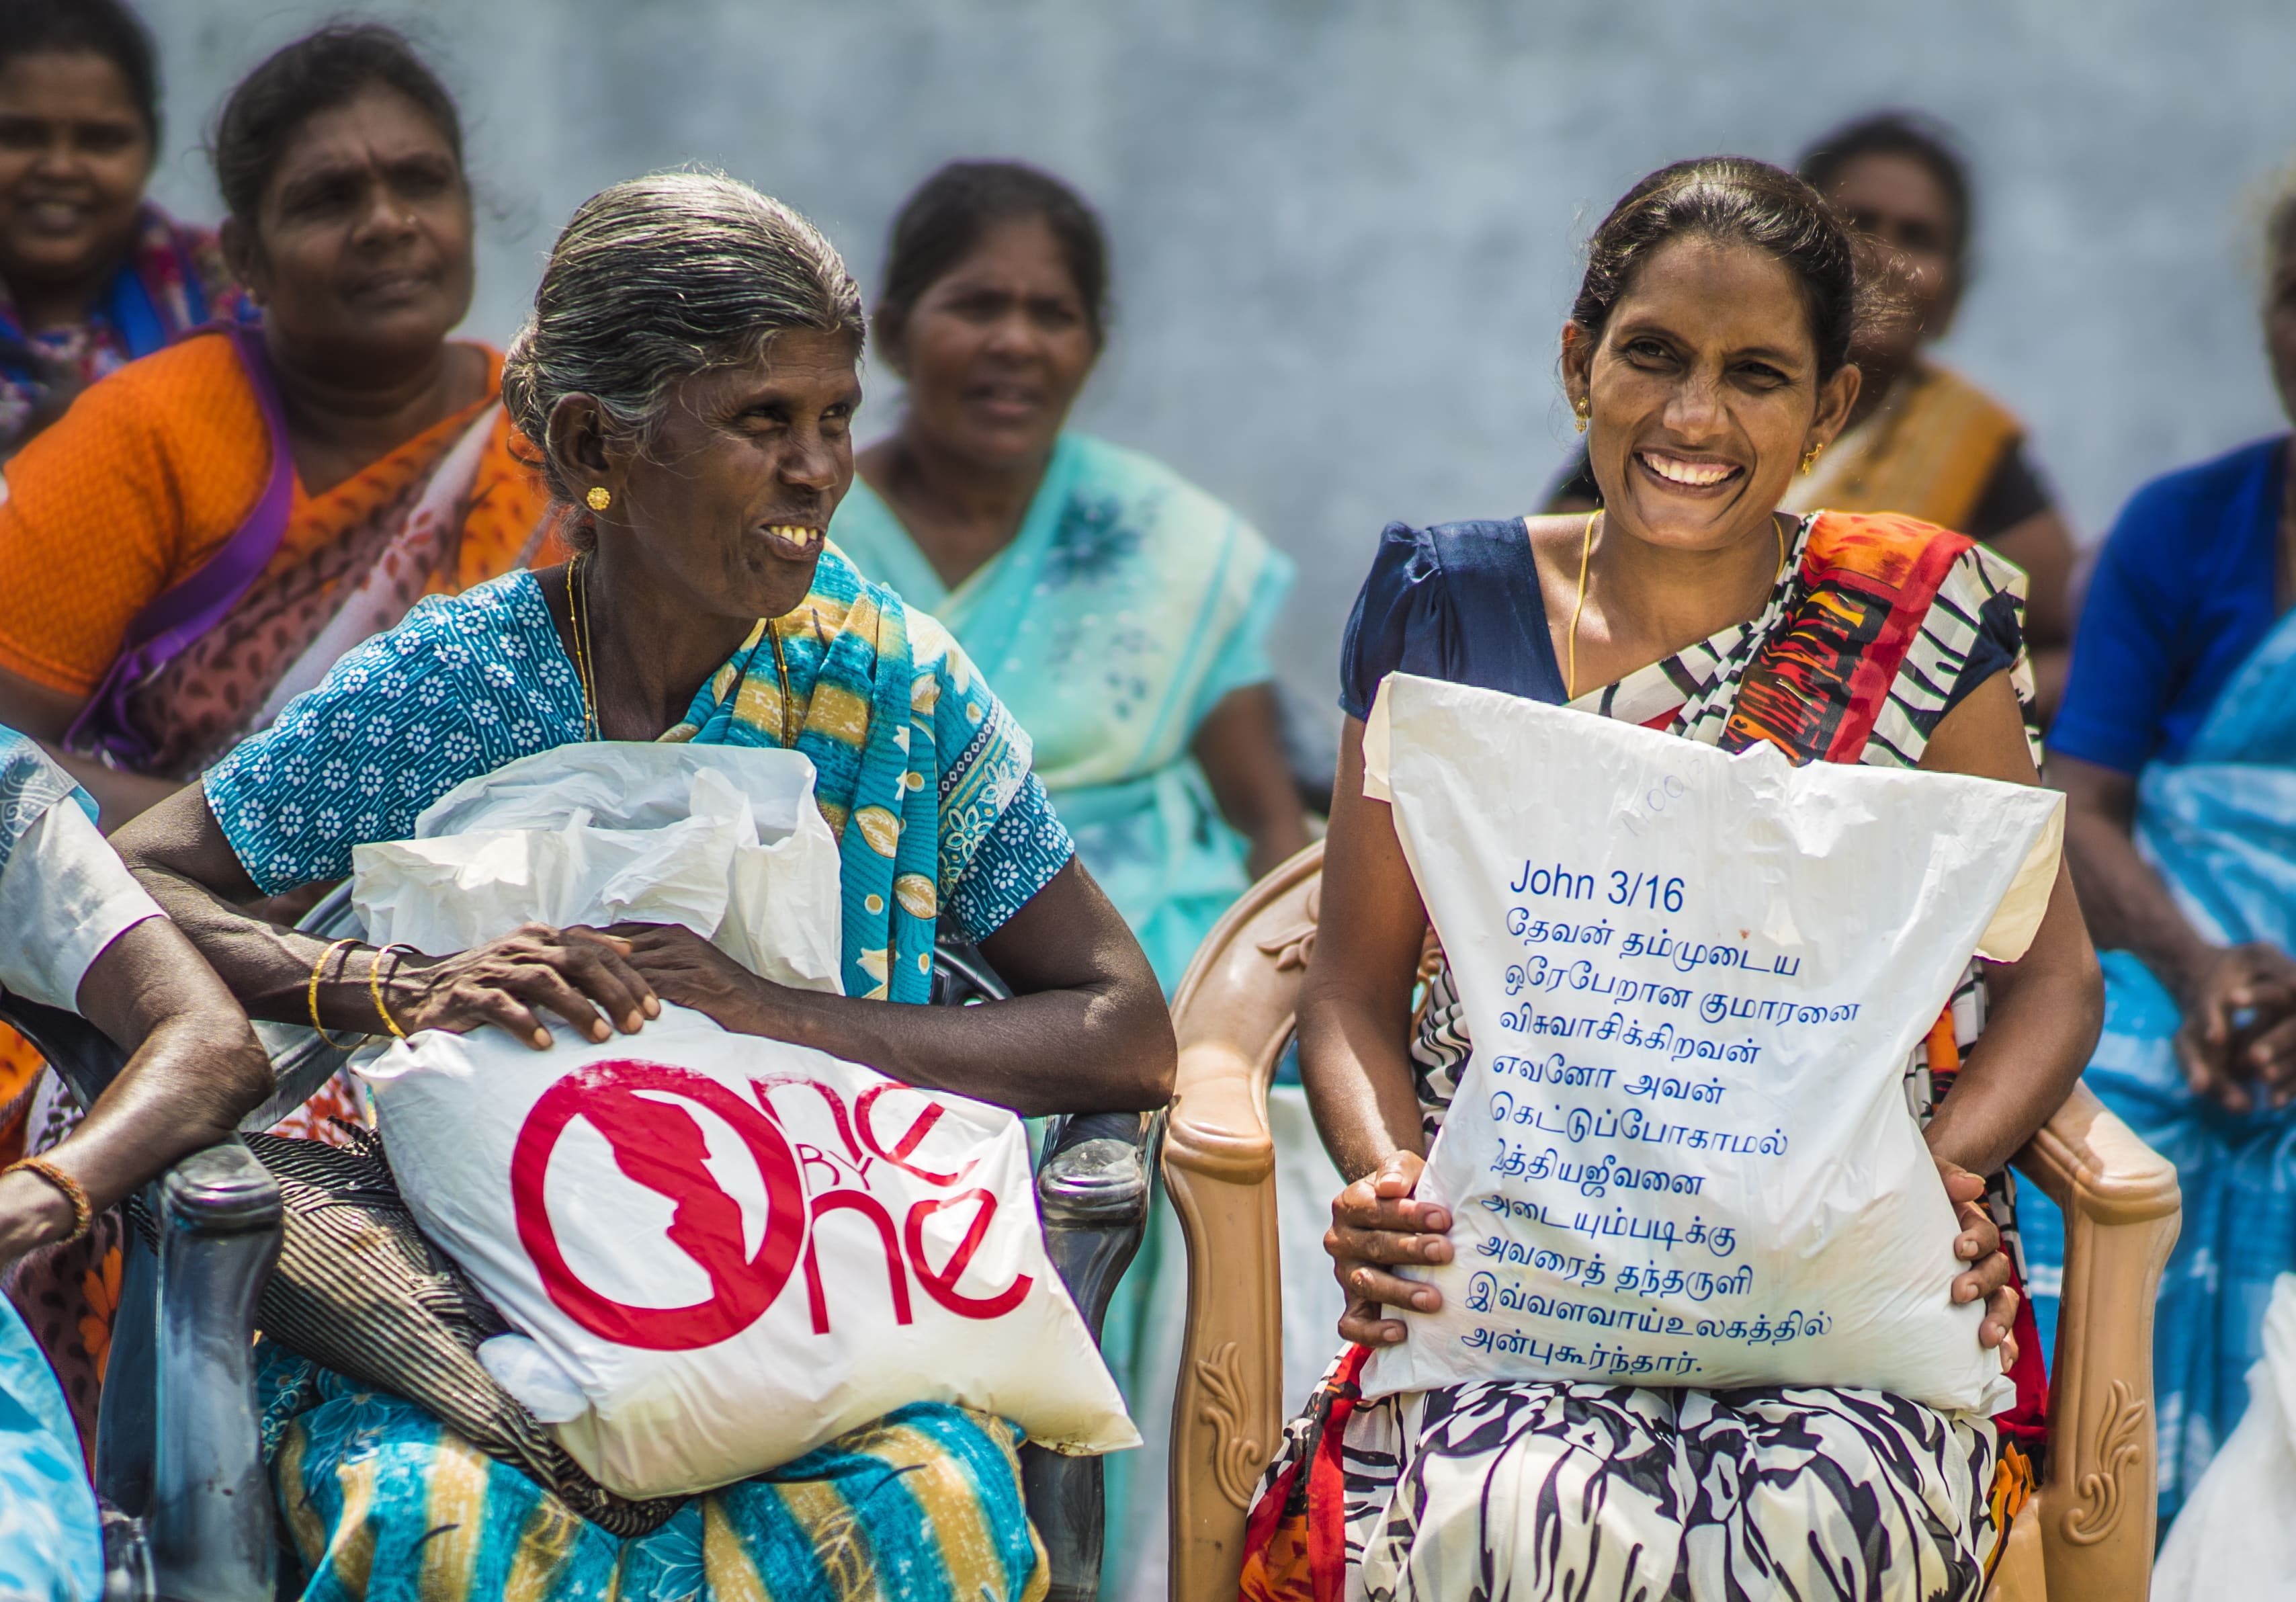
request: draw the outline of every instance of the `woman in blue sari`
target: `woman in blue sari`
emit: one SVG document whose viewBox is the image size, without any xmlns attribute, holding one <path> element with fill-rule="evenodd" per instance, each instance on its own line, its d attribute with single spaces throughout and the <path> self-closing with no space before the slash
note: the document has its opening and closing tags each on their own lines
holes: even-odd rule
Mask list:
<svg viewBox="0 0 2296 1602">
<path fill-rule="evenodd" d="M 1152 972 L 1075 856 L 1029 766 L 1029 742 L 947 631 L 825 547 L 824 529 L 850 481 L 862 330 L 858 293 L 830 243 L 793 211 L 730 178 L 688 172 L 617 184 L 581 206 L 552 251 L 531 318 L 504 360 L 504 397 L 569 518 L 570 563 L 430 599 L 348 654 L 266 728 L 119 835 L 122 852 L 239 995 L 264 1016 L 363 1032 L 501 1027 L 545 1050 L 552 1012 L 595 1041 L 639 1031 L 664 1000 L 705 1012 L 727 1031 L 808 1044 L 914 1085 L 949 1090 L 1031 1114 L 1152 1108 L 1168 1097 L 1175 1047 Z M 268 1344 L 263 1375 L 266 1448 L 309 1602 L 405 1597 L 685 1602 L 696 1596 L 851 1602 L 1042 1596 L 1046 1567 L 1020 1496 L 1016 1431 L 1004 1420 L 941 1403 L 914 1402 L 775 1471 L 609 1527 L 417 1407 Z M 260 896 L 345 875 L 357 845 L 406 836 L 421 809 L 457 784 L 532 752 L 598 738 L 794 748 L 814 764 L 816 802 L 840 839 L 841 995 L 811 995 L 769 983 L 676 927 L 522 931 L 456 954 L 334 947 L 243 911 Z M 933 939 L 942 917 L 981 947 L 1015 999 L 928 1012 Z"/>
<path fill-rule="evenodd" d="M 832 538 L 858 568 L 940 619 L 1000 690 L 1035 745 L 1037 768 L 1085 861 L 1139 938 L 1168 993 L 1177 987 L 1198 943 L 1252 879 L 1308 843 L 1303 817 L 1284 760 L 1264 639 L 1294 575 L 1293 564 L 1235 513 L 1151 457 L 1065 428 L 1069 413 L 1103 346 L 1108 252 L 1097 218 L 1058 180 L 1016 163 L 968 162 L 944 167 L 906 201 L 893 228 L 884 292 L 873 314 L 880 354 L 908 386 L 899 427 L 857 457 L 858 479 L 831 528 Z"/>
<path fill-rule="evenodd" d="M 2261 1355 L 2260 1326 L 2276 1275 L 2296 1269 L 2296 618 L 2290 615 L 2296 506 L 2290 499 L 2292 439 L 2284 433 L 2152 481 L 2133 497 L 2104 546 L 2079 624 L 2065 699 L 2049 735 L 2049 777 L 2068 793 L 2067 850 L 2106 976 L 2109 1010 L 2086 1082 L 2179 1171 L 2184 1227 L 2162 1283 L 2154 1334 L 2161 1518 L 2173 1516 L 2247 1407 L 2246 1371 Z M 2283 407 L 2296 417 L 2296 193 L 2274 209 L 2264 325 Z M 2062 1222 L 2052 1213 L 2024 1221 L 2038 1291 L 2048 1290 L 2062 1262 Z M 2052 1317 L 2054 1298 L 2037 1294 L 2037 1311 Z"/>
</svg>

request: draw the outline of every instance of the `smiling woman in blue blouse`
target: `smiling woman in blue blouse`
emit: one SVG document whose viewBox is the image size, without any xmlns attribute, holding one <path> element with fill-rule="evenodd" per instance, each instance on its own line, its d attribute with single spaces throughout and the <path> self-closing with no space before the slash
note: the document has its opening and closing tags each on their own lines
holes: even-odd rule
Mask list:
<svg viewBox="0 0 2296 1602">
<path fill-rule="evenodd" d="M 1176 1053 L 1155 976 L 1121 920 L 1081 867 L 1030 767 L 1029 742 L 945 630 L 826 549 L 824 530 L 849 484 L 862 332 L 857 292 L 829 242 L 788 209 L 728 178 L 688 173 L 617 185 L 581 207 L 554 247 L 530 321 L 505 362 L 504 397 L 562 501 L 582 508 L 569 564 L 433 600 L 348 656 L 270 728 L 121 836 L 123 851 L 254 1012 L 301 1021 L 314 969 L 320 1022 L 373 1031 L 377 998 L 400 1029 L 501 1027 L 546 1047 L 545 1011 L 602 1040 L 676 1001 L 734 1030 L 813 1046 L 905 1080 L 1029 1113 L 1144 1109 L 1166 1099 Z M 314 1599 L 391 1595 L 668 1598 L 687 1595 L 1024 1594 L 1044 1563 L 1021 1506 L 1012 1427 L 959 1408 L 916 1405 L 762 1479 L 694 1497 L 654 1532 L 619 1541 L 508 1466 L 483 1458 L 412 1404 L 272 1361 L 266 1402 L 284 1423 L 275 1467 Z M 800 994 L 756 977 L 683 929 L 528 930 L 466 952 L 390 957 L 360 948 L 331 961 L 323 944 L 251 918 L 233 904 L 345 873 L 356 844 L 407 835 L 418 811 L 456 783 L 535 751 L 599 737 L 795 747 L 815 762 L 821 809 L 840 836 L 844 996 Z M 944 916 L 980 946 L 1018 998 L 954 1012 L 874 1003 L 926 1000 L 935 928 Z M 433 1492 L 464 1496 L 474 1470 L 485 1483 L 471 1541 L 431 1541 Z M 406 1472 L 371 1474 L 378 1438 Z"/>
</svg>

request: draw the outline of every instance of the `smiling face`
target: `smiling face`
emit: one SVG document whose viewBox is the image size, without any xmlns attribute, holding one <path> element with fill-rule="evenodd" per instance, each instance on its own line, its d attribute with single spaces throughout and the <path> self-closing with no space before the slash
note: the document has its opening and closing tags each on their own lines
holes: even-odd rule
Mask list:
<svg viewBox="0 0 2296 1602">
<path fill-rule="evenodd" d="M 1776 506 L 1808 448 L 1837 434 L 1857 390 L 1857 370 L 1846 365 L 1821 384 L 1809 308 L 1793 272 L 1769 253 L 1750 245 L 1692 235 L 1658 245 L 1616 304 L 1596 340 L 1573 323 L 1564 332 L 1564 372 L 1571 400 L 1591 404 L 1587 448 L 1612 528 L 1644 540 L 1684 550 L 1719 550 L 1756 531 Z"/>
<path fill-rule="evenodd" d="M 81 284 L 106 272 L 127 251 L 153 155 L 152 135 L 119 68 L 94 51 L 37 52 L 0 65 L 0 277 L 21 296 L 38 288 Z"/>
<path fill-rule="evenodd" d="M 938 448 L 984 467 L 1009 470 L 1042 463 L 1048 456 L 1099 351 L 1096 330 L 1054 232 L 1041 218 L 1029 216 L 993 225 L 969 255 L 930 286 L 908 312 L 889 358 L 907 384 L 907 428 Z"/>
<path fill-rule="evenodd" d="M 444 132 L 413 102 L 390 89 L 375 86 L 297 127 L 266 185 L 252 234 L 237 220 L 226 225 L 225 243 L 242 280 L 266 312 L 275 338 L 308 368 L 352 386 L 391 380 L 433 360 L 443 340 L 468 312 L 474 285 L 472 204 L 461 166 Z"/>
<path fill-rule="evenodd" d="M 778 335 L 761 361 L 691 375 L 675 384 L 650 440 L 617 443 L 598 439 L 594 401 L 575 395 L 559 402 L 550 430 L 554 452 L 578 483 L 603 485 L 612 496 L 610 509 L 597 517 L 602 564 L 616 583 L 636 579 L 692 614 L 742 620 L 780 616 L 795 608 L 810 587 L 829 521 L 853 480 L 851 423 L 861 399 L 856 343 L 844 334 L 791 329 Z"/>
</svg>

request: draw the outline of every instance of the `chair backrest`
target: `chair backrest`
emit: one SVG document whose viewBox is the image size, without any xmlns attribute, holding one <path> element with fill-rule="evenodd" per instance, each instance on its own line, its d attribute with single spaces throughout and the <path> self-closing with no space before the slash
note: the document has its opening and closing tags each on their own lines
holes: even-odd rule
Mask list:
<svg viewBox="0 0 2296 1602">
<path fill-rule="evenodd" d="M 1281 1296 L 1272 1141 L 1265 1115 L 1268 1085 L 1293 1032 L 1298 990 L 1317 937 L 1322 847 L 1317 842 L 1265 877 L 1234 906 L 1201 946 L 1173 1005 L 1180 1066 L 1163 1147 L 1163 1172 L 1189 1247 L 1187 1324 L 1174 1408 L 1171 1453 L 1170 1592 L 1177 1599 L 1234 1596 L 1242 1557 L 1245 1515 L 1258 1480 L 1276 1450 L 1283 1422 Z"/>
</svg>

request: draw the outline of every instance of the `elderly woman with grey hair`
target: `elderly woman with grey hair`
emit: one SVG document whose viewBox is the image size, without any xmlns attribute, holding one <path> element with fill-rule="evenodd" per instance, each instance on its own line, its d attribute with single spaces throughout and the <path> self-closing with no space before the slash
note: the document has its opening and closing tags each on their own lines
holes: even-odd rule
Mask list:
<svg viewBox="0 0 2296 1602">
<path fill-rule="evenodd" d="M 119 837 L 123 853 L 256 1015 L 371 1031 L 500 1026 L 544 1049 L 551 1012 L 597 1040 L 639 1030 L 664 999 L 703 1011 L 730 1030 L 813 1046 L 901 1079 L 1031 1113 L 1151 1108 L 1167 1097 L 1176 1052 L 1155 976 L 1121 920 L 1082 869 L 1033 775 L 1027 742 L 940 626 L 859 577 L 824 537 L 853 473 L 849 432 L 864 333 L 857 292 L 832 247 L 790 209 L 724 177 L 680 173 L 618 184 L 581 206 L 555 245 L 529 321 L 505 362 L 504 397 L 574 515 L 570 563 L 423 603 L 398 628 L 357 648 L 272 727 Z M 762 1479 L 694 1497 L 651 1533 L 621 1540 L 401 1399 L 368 1391 L 275 1349 L 265 1361 L 266 1438 L 310 1598 L 422 1597 L 1021 1596 L 1042 1590 L 1044 1562 L 1021 1505 L 1013 1429 L 1002 1420 L 941 1404 L 913 1404 Z M 758 978 L 681 928 L 528 929 L 456 954 L 336 949 L 240 910 L 258 898 L 345 875 L 354 846 L 407 835 L 419 811 L 455 785 L 543 748 L 592 739 L 696 741 L 798 749 L 815 762 L 821 808 L 840 835 L 844 996 L 799 993 Z M 929 1015 L 925 1001 L 937 919 L 978 941 L 1017 998 Z"/>
</svg>

